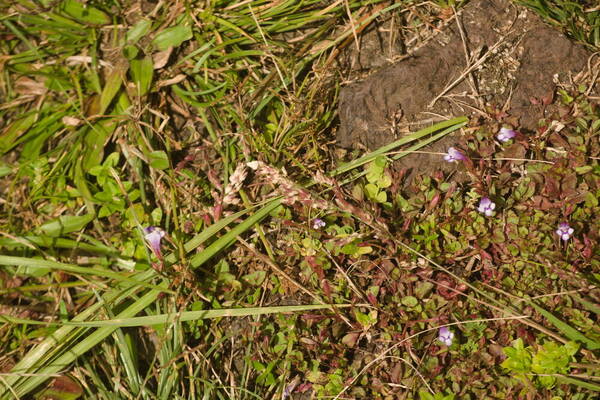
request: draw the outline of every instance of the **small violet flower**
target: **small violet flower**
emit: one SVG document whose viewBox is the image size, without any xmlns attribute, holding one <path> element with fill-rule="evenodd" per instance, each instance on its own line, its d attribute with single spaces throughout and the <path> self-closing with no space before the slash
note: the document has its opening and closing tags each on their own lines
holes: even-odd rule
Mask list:
<svg viewBox="0 0 600 400">
<path fill-rule="evenodd" d="M 156 256 L 160 258 L 162 256 L 161 251 L 161 239 L 167 234 L 160 228 L 151 226 L 143 229 L 145 239 Z"/>
<path fill-rule="evenodd" d="M 284 400 L 291 396 L 291 395 L 297 384 L 298 383 L 293 381 L 285 387 L 283 392 L 282 395 L 282 399 Z"/>
<path fill-rule="evenodd" d="M 563 241 L 567 241 L 571 236 L 574 232 L 574 229 L 570 227 L 568 223 L 561 223 L 556 231 L 556 235 L 557 233 Z"/>
<path fill-rule="evenodd" d="M 504 128 L 501 128 L 497 136 L 498 140 L 504 143 L 514 138 L 517 134 L 517 132 L 511 129 L 503 127 Z"/>
<path fill-rule="evenodd" d="M 465 155 L 461 152 L 453 147 L 450 147 L 447 152 L 448 153 L 444 155 L 444 159 L 448 162 L 451 162 L 462 161 L 466 159 Z"/>
<path fill-rule="evenodd" d="M 326 222 L 319 218 L 317 218 L 313 220 L 313 229 L 318 230 L 326 226 Z"/>
<path fill-rule="evenodd" d="M 438 340 L 445 344 L 447 346 L 451 346 L 453 341 L 454 335 L 455 334 L 446 327 L 441 327 L 439 331 L 439 335 Z"/>
<path fill-rule="evenodd" d="M 491 216 L 494 214 L 494 210 L 496 206 L 494 202 L 493 202 L 487 197 L 483 197 L 480 202 L 479 206 L 478 207 L 478 211 L 482 213 L 487 216 Z"/>
</svg>

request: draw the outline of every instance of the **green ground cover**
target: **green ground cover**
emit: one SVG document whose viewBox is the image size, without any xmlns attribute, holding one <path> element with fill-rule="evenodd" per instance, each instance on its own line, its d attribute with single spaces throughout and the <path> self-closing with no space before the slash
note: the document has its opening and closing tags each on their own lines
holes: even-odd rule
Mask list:
<svg viewBox="0 0 600 400">
<path fill-rule="evenodd" d="M 367 27 L 386 17 L 397 15 L 406 36 L 437 25 L 454 2 L 276 0 L 230 1 L 0 0 L 0 398 L 263 399 L 353 398 L 366 399 L 595 399 L 600 388 L 599 279 L 600 111 L 589 85 L 561 89 L 555 97 L 561 111 L 546 118 L 536 132 L 520 132 L 504 142 L 498 121 L 480 125 L 460 117 L 414 133 L 370 154 L 350 152 L 339 159 L 333 142 L 338 89 L 348 70 L 337 59 Z M 392 161 L 422 147 L 423 142 L 461 130 L 462 134 L 449 154 L 467 178 L 463 183 L 439 172 L 402 186 L 401 173 L 390 168 Z M 600 10 L 594 2 L 520 1 L 591 49 L 600 47 Z"/>
</svg>

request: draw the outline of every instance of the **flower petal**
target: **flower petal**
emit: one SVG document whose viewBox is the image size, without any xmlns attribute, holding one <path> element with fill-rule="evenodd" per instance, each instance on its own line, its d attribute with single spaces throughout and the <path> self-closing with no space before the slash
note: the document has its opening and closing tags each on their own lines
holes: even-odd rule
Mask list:
<svg viewBox="0 0 600 400">
<path fill-rule="evenodd" d="M 313 222 L 313 229 L 317 230 L 322 228 L 326 226 L 326 224 L 322 219 L 318 218 L 315 218 Z"/>
<path fill-rule="evenodd" d="M 161 239 L 167 234 L 160 228 L 152 226 L 143 229 L 144 233 L 144 237 L 147 242 L 154 253 L 159 257 L 161 256 Z"/>
<path fill-rule="evenodd" d="M 466 158 L 464 154 L 458 150 L 453 147 L 449 147 L 446 155 L 444 155 L 444 159 L 449 162 L 454 162 L 460 160 L 465 160 Z"/>
<path fill-rule="evenodd" d="M 440 328 L 438 340 L 439 340 L 447 346 L 451 345 L 455 334 L 446 327 L 441 327 L 443 328 Z"/>
<path fill-rule="evenodd" d="M 506 142 L 513 138 L 517 135 L 516 131 L 513 130 L 508 128 L 502 127 L 504 128 L 501 128 L 498 135 L 497 134 L 497 139 L 501 141 L 502 142 Z"/>
</svg>

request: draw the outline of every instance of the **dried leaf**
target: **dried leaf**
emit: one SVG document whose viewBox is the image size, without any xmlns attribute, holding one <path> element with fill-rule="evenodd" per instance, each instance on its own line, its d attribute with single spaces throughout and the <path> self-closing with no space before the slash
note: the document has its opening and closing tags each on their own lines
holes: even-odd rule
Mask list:
<svg viewBox="0 0 600 400">
<path fill-rule="evenodd" d="M 171 54 L 173 50 L 173 47 L 168 47 L 166 50 L 153 54 L 152 58 L 153 62 L 153 68 L 156 69 L 160 69 L 164 67 L 168 62 Z"/>
</svg>

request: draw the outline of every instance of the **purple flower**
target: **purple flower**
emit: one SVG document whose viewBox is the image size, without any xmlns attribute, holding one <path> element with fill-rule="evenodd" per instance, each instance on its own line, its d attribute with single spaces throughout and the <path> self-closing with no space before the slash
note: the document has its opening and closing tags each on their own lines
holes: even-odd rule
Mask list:
<svg viewBox="0 0 600 400">
<path fill-rule="evenodd" d="M 502 127 L 497 136 L 498 140 L 504 143 L 514 138 L 517 134 L 517 132 L 511 129 Z"/>
<path fill-rule="evenodd" d="M 477 210 L 487 216 L 491 216 L 494 214 L 494 210 L 496 206 L 488 197 L 483 197 L 480 202 L 480 203 Z"/>
<path fill-rule="evenodd" d="M 145 239 L 156 256 L 160 258 L 162 256 L 161 251 L 161 239 L 167 234 L 162 229 L 158 227 L 151 226 L 143 229 L 144 233 L 144 237 Z"/>
<path fill-rule="evenodd" d="M 326 226 L 326 224 L 322 219 L 318 218 L 317 218 L 313 220 L 313 229 L 318 230 Z"/>
<path fill-rule="evenodd" d="M 441 327 L 439 331 L 439 335 L 438 340 L 445 344 L 447 346 L 451 346 L 453 341 L 454 335 L 455 334 L 446 327 Z"/>
<path fill-rule="evenodd" d="M 284 399 L 284 400 L 291 396 L 291 395 L 297 384 L 296 382 L 292 382 L 285 387 L 283 392 L 282 395 L 282 399 Z"/>
<path fill-rule="evenodd" d="M 557 233 L 563 241 L 567 241 L 571 236 L 574 232 L 574 229 L 570 227 L 568 223 L 564 222 L 566 223 L 561 223 L 556 231 L 556 235 Z"/>
<path fill-rule="evenodd" d="M 460 160 L 461 161 L 466 159 L 465 155 L 458 150 L 453 147 L 450 147 L 447 152 L 448 153 L 444 155 L 444 159 L 449 162 L 455 162 Z"/>
</svg>

